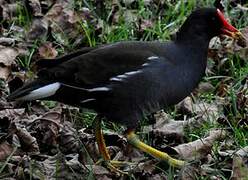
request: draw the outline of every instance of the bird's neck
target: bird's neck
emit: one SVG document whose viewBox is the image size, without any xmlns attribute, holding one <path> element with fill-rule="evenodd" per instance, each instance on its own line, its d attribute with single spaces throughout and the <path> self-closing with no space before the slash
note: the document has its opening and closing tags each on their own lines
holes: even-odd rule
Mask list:
<svg viewBox="0 0 248 180">
<path fill-rule="evenodd" d="M 208 49 L 209 43 L 211 39 L 212 38 L 209 38 L 205 35 L 203 35 L 199 33 L 200 34 L 188 34 L 184 35 L 178 34 L 177 35 L 175 42 L 178 44 L 186 46 L 192 48 L 197 48 L 199 52 L 199 49 L 206 50 Z"/>
</svg>

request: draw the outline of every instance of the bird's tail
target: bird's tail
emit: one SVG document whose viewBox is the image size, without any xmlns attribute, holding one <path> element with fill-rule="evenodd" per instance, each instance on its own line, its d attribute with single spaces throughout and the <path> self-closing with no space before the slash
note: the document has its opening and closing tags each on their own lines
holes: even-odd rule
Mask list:
<svg viewBox="0 0 248 180">
<path fill-rule="evenodd" d="M 51 96 L 55 94 L 57 90 L 61 87 L 61 83 L 57 82 L 45 82 L 38 80 L 36 80 L 29 83 L 18 89 L 8 96 L 7 99 L 9 101 L 29 101 L 33 100 L 46 98 Z"/>
<path fill-rule="evenodd" d="M 108 96 L 108 90 L 110 90 L 106 87 L 102 87 L 87 89 L 58 82 L 45 81 L 43 80 L 38 79 L 36 80 L 26 84 L 9 95 L 7 98 L 8 101 L 29 101 L 41 99 L 53 100 L 61 102 L 72 105 L 83 105 L 88 107 L 94 100 L 95 102 L 95 98 L 101 98 L 102 96 L 106 97 L 107 94 Z"/>
</svg>

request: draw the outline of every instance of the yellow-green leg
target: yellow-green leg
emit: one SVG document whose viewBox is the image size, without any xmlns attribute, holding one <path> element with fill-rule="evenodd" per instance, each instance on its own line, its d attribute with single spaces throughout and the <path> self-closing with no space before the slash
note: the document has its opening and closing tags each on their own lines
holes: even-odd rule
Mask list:
<svg viewBox="0 0 248 180">
<path fill-rule="evenodd" d="M 94 124 L 95 126 L 95 135 L 99 150 L 100 153 L 102 157 L 104 162 L 105 162 L 107 167 L 112 171 L 117 172 L 123 174 L 127 174 L 127 173 L 116 168 L 117 167 L 125 165 L 129 164 L 127 163 L 129 162 L 112 161 L 110 158 L 110 156 L 106 147 L 105 141 L 102 133 L 101 126 L 101 118 L 98 114 L 98 116 L 96 116 Z M 98 161 L 97 164 L 100 162 L 102 161 Z"/>
<path fill-rule="evenodd" d="M 167 161 L 169 165 L 174 166 L 172 167 L 177 167 L 179 168 L 185 165 L 187 163 L 184 161 L 175 159 L 171 157 L 166 153 L 158 150 L 146 144 L 139 140 L 135 133 L 134 134 L 134 130 L 128 130 L 127 133 L 127 139 L 130 144 L 146 153 L 150 154 L 152 156 L 161 160 Z"/>
</svg>

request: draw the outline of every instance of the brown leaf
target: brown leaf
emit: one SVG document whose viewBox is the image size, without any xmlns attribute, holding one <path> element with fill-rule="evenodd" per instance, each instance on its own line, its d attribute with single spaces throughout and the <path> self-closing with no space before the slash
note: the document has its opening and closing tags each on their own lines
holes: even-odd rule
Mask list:
<svg viewBox="0 0 248 180">
<path fill-rule="evenodd" d="M 58 142 L 60 146 L 60 150 L 65 154 L 73 153 L 77 153 L 80 149 L 79 141 L 78 141 L 76 129 L 73 128 L 71 123 L 67 121 L 66 120 L 63 124 L 63 126 L 60 131 L 58 139 Z"/>
<path fill-rule="evenodd" d="M 20 6 L 16 3 L 9 4 L 5 2 L 3 3 L 1 3 L 2 14 L 1 15 L 3 18 L 3 20 L 11 20 L 13 17 L 14 16 L 17 14 L 20 9 Z"/>
<path fill-rule="evenodd" d="M 23 128 L 17 127 L 16 130 L 16 134 L 18 137 L 21 143 L 21 147 L 24 151 L 29 152 L 37 152 L 35 153 L 39 152 L 39 148 L 36 138 L 32 137 L 30 133 L 25 129 Z"/>
<path fill-rule="evenodd" d="M 58 142 L 57 142 L 59 134 L 59 131 L 62 126 L 61 124 L 60 126 L 61 114 L 60 112 L 49 112 L 34 120 L 30 125 L 30 129 L 34 131 L 35 133 L 33 134 L 34 136 L 37 140 L 40 146 L 40 150 L 43 151 L 47 151 L 47 150 L 52 153 L 54 153 L 57 151 L 56 149 Z"/>
<path fill-rule="evenodd" d="M 0 67 L 0 79 L 5 80 L 7 80 L 9 76 L 11 71 L 9 67 Z"/>
<path fill-rule="evenodd" d="M 184 114 L 188 114 L 192 115 L 193 113 L 192 111 L 193 107 L 193 103 L 192 98 L 188 96 L 189 97 L 187 97 L 182 101 L 175 106 L 178 113 Z"/>
<path fill-rule="evenodd" d="M 63 41 L 66 41 L 62 38 L 65 36 L 71 38 L 78 36 L 78 32 L 76 27 L 76 23 L 78 20 L 76 13 L 73 11 L 68 2 L 62 2 L 54 4 L 47 14 L 46 13 L 45 18 L 50 22 L 50 26 L 52 30 L 52 32 L 56 33 L 56 35 L 60 37 L 62 41 L 61 42 L 64 43 Z"/>
<path fill-rule="evenodd" d="M 190 160 L 201 159 L 206 157 L 206 155 L 210 153 L 214 142 L 218 140 L 223 139 L 226 135 L 226 131 L 222 130 L 213 130 L 215 131 L 211 131 L 208 137 L 201 139 L 188 143 L 179 145 L 173 148 L 174 149 L 175 149 L 178 154 L 184 159 L 186 160 Z"/>
<path fill-rule="evenodd" d="M 223 114 L 223 100 L 221 99 L 216 98 L 216 101 L 209 103 L 202 101 L 197 101 L 197 102 L 193 104 L 193 107 L 192 112 L 193 112 L 198 116 L 200 116 L 207 121 L 214 122 Z"/>
<path fill-rule="evenodd" d="M 48 29 L 48 22 L 46 18 L 35 18 L 33 21 L 29 31 L 28 30 L 27 36 L 28 40 L 34 41 L 38 39 L 42 39 L 42 38 L 46 37 Z"/>
<path fill-rule="evenodd" d="M 200 93 L 208 93 L 213 91 L 214 90 L 214 86 L 209 82 L 202 82 L 198 85 L 197 92 Z"/>
<path fill-rule="evenodd" d="M 155 170 L 156 170 L 157 163 L 155 159 L 151 159 L 153 160 L 149 160 L 144 162 L 139 163 L 135 168 L 135 172 L 137 173 L 138 172 L 142 173 L 144 175 L 148 175 L 155 174 Z"/>
<path fill-rule="evenodd" d="M 87 170 L 77 159 L 77 155 L 71 156 L 73 155 L 67 156 L 64 155 L 60 153 L 53 156 L 45 156 L 46 159 L 41 161 L 29 158 L 31 157 L 29 156 L 24 156 L 23 160 L 24 161 L 19 164 L 25 164 L 21 167 L 23 168 L 23 174 L 25 171 L 25 176 L 31 177 L 33 179 L 45 179 L 80 179 L 86 175 Z M 18 179 L 24 179 L 19 177 Z"/>
<path fill-rule="evenodd" d="M 0 46 L 0 78 L 4 80 L 8 80 L 7 79 L 9 76 L 11 72 L 10 70 L 10 66 L 15 63 L 15 59 L 18 54 L 19 54 L 17 50 L 13 48 L 9 47 Z"/>
<path fill-rule="evenodd" d="M 39 0 L 29 0 L 29 5 L 31 6 L 32 10 L 34 16 L 41 16 L 42 14 L 42 12 L 40 2 Z"/>
<path fill-rule="evenodd" d="M 241 32 L 242 32 L 242 34 L 238 40 L 237 41 L 237 45 L 241 46 L 242 47 L 247 47 L 248 43 L 248 27 L 244 28 Z"/>
<path fill-rule="evenodd" d="M 4 37 L 0 37 L 0 44 L 3 45 L 13 45 L 14 44 L 16 40 L 12 38 Z"/>
<path fill-rule="evenodd" d="M 4 161 L 13 151 L 14 150 L 13 146 L 8 143 L 8 142 L 5 141 L 1 143 L 0 146 L 0 161 Z"/>
<path fill-rule="evenodd" d="M 183 168 L 180 175 L 180 179 L 183 180 L 194 180 L 201 176 L 200 172 L 201 170 L 200 166 L 197 164 L 188 164 L 184 167 Z"/>
<path fill-rule="evenodd" d="M 184 138 L 184 130 L 185 128 L 189 129 L 193 129 L 200 128 L 208 119 L 201 116 L 199 116 L 193 117 L 187 120 L 176 120 L 176 121 L 170 118 L 168 118 L 167 114 L 163 111 L 159 111 L 161 112 L 156 113 L 155 117 L 156 119 L 156 124 L 153 125 L 145 126 L 143 132 L 146 132 L 153 136 L 154 136 L 155 140 L 159 140 L 159 142 L 166 140 L 166 145 L 167 143 L 172 141 L 178 143 L 182 143 Z"/>
<path fill-rule="evenodd" d="M 18 55 L 18 51 L 16 49 L 9 47 L 0 46 L 0 63 L 4 66 L 11 66 L 13 64 L 16 57 Z"/>
<path fill-rule="evenodd" d="M 146 20 L 142 19 L 141 22 L 140 26 L 140 30 L 143 31 L 145 30 L 153 27 L 153 22 L 150 20 Z"/>
<path fill-rule="evenodd" d="M 235 155 L 237 155 L 241 157 L 246 157 L 248 153 L 248 146 L 247 146 L 245 147 L 244 147 L 235 152 Z"/>
<path fill-rule="evenodd" d="M 57 55 L 58 53 L 54 47 L 52 47 L 52 43 L 51 42 L 47 42 L 41 46 L 38 50 L 40 57 L 46 59 L 54 59 Z"/>
<path fill-rule="evenodd" d="M 176 121 L 167 117 L 166 113 L 163 111 L 159 111 L 161 112 L 156 113 L 155 117 L 156 119 L 156 124 L 147 126 L 145 126 L 143 131 L 148 133 L 154 136 L 155 139 L 160 139 L 165 140 L 165 139 L 169 141 L 173 140 L 173 142 L 176 141 L 176 142 L 181 143 L 184 135 L 184 128 L 185 122 L 183 121 Z"/>
<path fill-rule="evenodd" d="M 232 174 L 230 180 L 247 180 L 248 178 L 248 167 L 245 163 L 240 156 L 235 155 L 233 159 L 232 172 Z"/>
<path fill-rule="evenodd" d="M 0 111 L 0 119 L 5 118 L 3 117 L 7 117 L 9 120 L 13 120 L 19 117 L 24 115 L 25 109 L 23 108 L 19 109 L 7 109 Z"/>
</svg>

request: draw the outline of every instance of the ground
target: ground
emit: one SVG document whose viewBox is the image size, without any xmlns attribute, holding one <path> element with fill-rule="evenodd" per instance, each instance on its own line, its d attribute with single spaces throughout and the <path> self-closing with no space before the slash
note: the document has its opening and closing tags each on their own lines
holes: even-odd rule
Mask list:
<svg viewBox="0 0 248 180">
<path fill-rule="evenodd" d="M 248 48 L 239 46 L 234 40 L 223 36 L 215 38 L 210 43 L 206 76 L 195 91 L 183 101 L 174 107 L 161 111 L 150 117 L 145 117 L 137 130 L 139 137 L 147 143 L 180 159 L 186 160 L 190 164 L 182 169 L 177 169 L 169 167 L 166 162 L 161 162 L 129 146 L 124 136 L 125 127 L 110 123 L 106 121 L 102 124 L 108 148 L 113 159 L 133 162 L 132 166 L 122 168 L 130 174 L 126 175 L 115 174 L 109 171 L 103 163 L 96 164 L 100 157 L 95 141 L 92 122 L 96 114 L 91 111 L 74 107 L 51 101 L 38 101 L 27 103 L 10 103 L 5 100 L 9 92 L 21 86 L 24 82 L 34 78 L 38 70 L 35 64 L 39 59 L 46 58 L 51 59 L 87 46 L 95 46 L 124 40 L 163 41 L 173 39 L 175 32 L 195 7 L 213 6 L 213 1 L 207 0 L 193 1 L 151 0 L 119 0 L 111 1 L 91 0 L 87 1 L 75 0 L 71 1 L 67 0 L 7 0 L 0 2 L 1 23 L 0 28 L 1 33 L 0 42 L 0 173 L 0 179 L 149 179 L 248 179 L 247 171 L 248 133 L 247 129 L 248 117 Z M 241 30 L 248 40 L 248 5 L 245 1 L 237 0 L 215 1 L 215 6 L 224 10 L 225 15 L 234 26 Z"/>
</svg>

